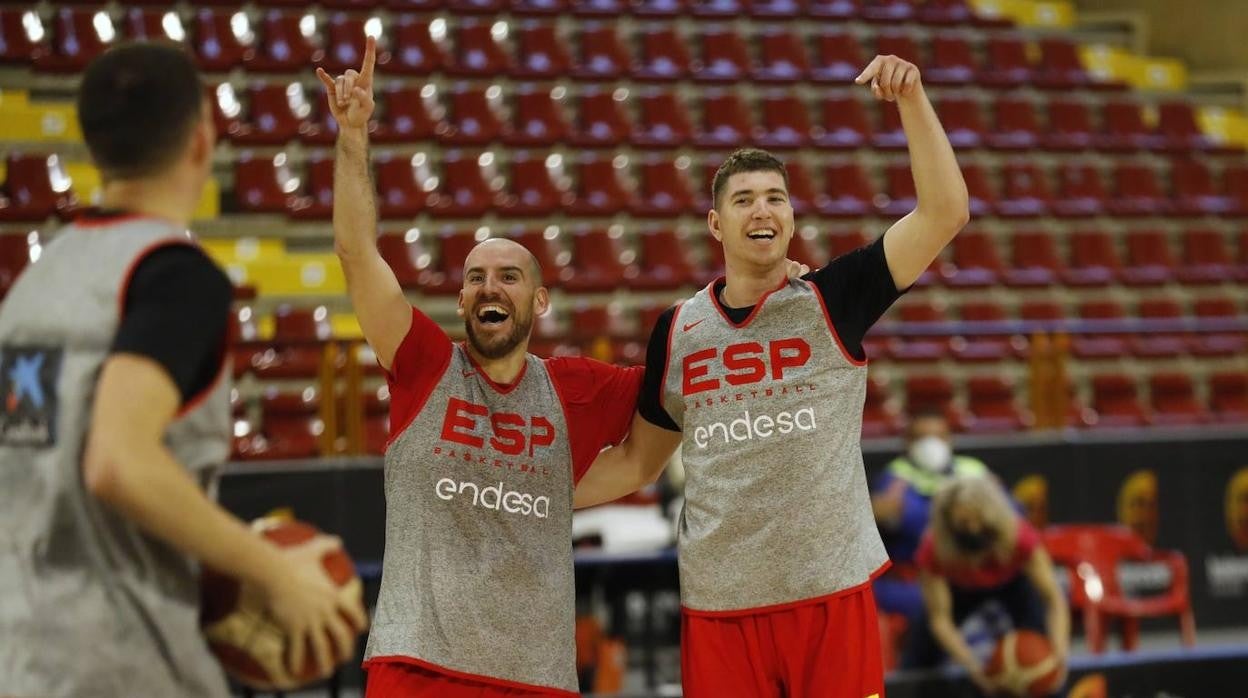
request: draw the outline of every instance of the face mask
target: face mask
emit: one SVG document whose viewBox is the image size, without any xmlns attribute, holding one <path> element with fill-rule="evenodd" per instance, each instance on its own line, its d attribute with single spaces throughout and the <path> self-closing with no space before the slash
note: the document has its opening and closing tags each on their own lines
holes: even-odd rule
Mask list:
<svg viewBox="0 0 1248 698">
<path fill-rule="evenodd" d="M 952 451 L 948 442 L 938 436 L 925 436 L 912 443 L 908 452 L 911 461 L 923 469 L 934 472 L 944 472 L 952 460 Z"/>
<path fill-rule="evenodd" d="M 985 529 L 978 532 L 973 532 L 958 530 L 952 531 L 952 536 L 957 547 L 964 552 L 970 554 L 974 554 L 982 552 L 991 546 L 995 539 L 995 532 L 989 529 Z"/>
</svg>

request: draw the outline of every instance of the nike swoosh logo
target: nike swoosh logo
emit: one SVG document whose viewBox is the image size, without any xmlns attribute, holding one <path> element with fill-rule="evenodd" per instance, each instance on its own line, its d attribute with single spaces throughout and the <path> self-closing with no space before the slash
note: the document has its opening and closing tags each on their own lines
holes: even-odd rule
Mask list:
<svg viewBox="0 0 1248 698">
<path fill-rule="evenodd" d="M 463 377 L 468 378 L 466 377 L 471 377 L 475 375 L 475 371 L 463 371 Z"/>
<path fill-rule="evenodd" d="M 687 332 L 701 323 L 705 321 L 705 318 L 692 323 L 685 324 L 682 331 Z"/>
</svg>

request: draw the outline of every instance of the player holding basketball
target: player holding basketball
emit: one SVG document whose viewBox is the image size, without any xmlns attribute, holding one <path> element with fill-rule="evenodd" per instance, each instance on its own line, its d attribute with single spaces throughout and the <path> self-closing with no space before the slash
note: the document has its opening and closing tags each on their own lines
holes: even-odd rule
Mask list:
<svg viewBox="0 0 1248 698">
<path fill-rule="evenodd" d="M 795 227 L 783 164 L 758 149 L 734 152 L 715 175 L 708 225 L 725 252 L 726 276 L 661 316 L 651 337 L 639 412 L 625 447 L 634 441 L 672 446 L 683 436 L 682 455 L 686 473 L 685 504 L 678 531 L 683 613 L 682 676 L 687 698 L 770 697 L 866 698 L 883 692 L 876 609 L 869 582 L 888 565 L 872 514 L 859 443 L 867 370 L 861 339 L 869 327 L 919 276 L 968 220 L 968 195 L 951 147 L 924 91 L 917 67 L 893 56 L 877 56 L 856 80 L 870 86 L 876 98 L 897 103 L 907 138 L 918 199 L 916 208 L 886 231 L 883 237 L 795 281 L 786 280 L 782 264 Z M 594 469 L 619 460 L 594 496 L 584 493 L 586 503 L 607 500 L 635 486 L 635 482 L 606 483 L 610 473 L 634 473 L 640 482 L 652 478 L 666 453 L 647 463 L 612 448 Z"/>
<path fill-rule="evenodd" d="M 572 489 L 602 448 L 623 438 L 635 407 L 642 375 L 640 368 L 623 369 L 587 359 L 542 359 L 526 353 L 534 318 L 547 310 L 549 300 L 536 259 L 518 243 L 502 239 L 486 240 L 469 252 L 458 306 L 469 340 L 456 344 L 425 314 L 409 304 L 392 270 L 377 251 L 374 191 L 369 172 L 367 125 L 373 109 L 375 42 L 369 38 L 362 68 L 334 79 L 319 69 L 338 129 L 333 220 L 336 245 L 360 327 L 386 373 L 391 395 L 391 435 L 385 454 L 386 539 L 381 588 L 366 655 L 367 697 L 569 696 L 576 695 L 573 568 L 571 538 Z"/>
<path fill-rule="evenodd" d="M 258 536 L 209 498 L 219 466 L 229 455 L 231 423 L 225 342 L 232 290 L 228 279 L 192 240 L 186 230 L 211 170 L 215 132 L 199 76 L 185 51 L 172 45 L 132 44 L 112 48 L 87 67 L 78 91 L 77 112 L 85 142 L 104 179 L 103 208 L 63 228 L 38 261 L 21 275 L 0 308 L 0 603 L 0 696 L 228 696 L 227 683 L 199 631 L 196 560 L 259 587 L 275 620 L 289 632 L 288 666 L 302 669 L 308 644 L 323 674 L 354 654 L 354 632 L 339 614 L 366 624 L 362 603 L 340 603 L 337 590 L 320 566 L 320 557 L 339 543 L 329 538 L 283 551 Z"/>
</svg>

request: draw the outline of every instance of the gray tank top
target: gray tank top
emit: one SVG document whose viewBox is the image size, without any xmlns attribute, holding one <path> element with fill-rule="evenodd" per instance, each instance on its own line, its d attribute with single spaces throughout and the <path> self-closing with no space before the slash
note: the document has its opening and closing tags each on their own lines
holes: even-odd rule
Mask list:
<svg viewBox="0 0 1248 698">
<path fill-rule="evenodd" d="M 682 459 L 686 470 L 685 502 L 679 523 L 679 564 L 683 607 L 692 612 L 743 612 L 820 598 L 865 583 L 887 560 L 871 510 L 860 446 L 861 423 L 867 371 L 865 362 L 855 362 L 842 350 L 815 287 L 795 279 L 762 299 L 742 327 L 735 327 L 713 300 L 711 285 L 680 306 L 672 320 L 668 364 L 663 385 L 663 406 L 683 431 Z"/>
<path fill-rule="evenodd" d="M 90 495 L 82 482 L 81 461 L 97 377 L 115 338 L 124 301 L 121 293 L 136 262 L 160 245 L 192 244 L 187 232 L 154 219 L 128 219 L 112 223 L 68 226 L 44 249 L 40 260 L 23 272 L 0 308 L 0 465 L 0 696 L 228 696 L 225 680 L 198 629 L 198 571 L 193 561 L 147 534 Z M 216 467 L 228 457 L 230 426 L 228 372 L 170 426 L 165 443 L 206 488 L 215 488 Z"/>
<path fill-rule="evenodd" d="M 543 362 L 530 354 L 520 380 L 504 392 L 486 383 L 461 345 L 455 345 L 449 365 L 414 419 L 389 447 L 385 455 L 386 537 L 380 593 L 365 658 L 412 658 L 443 669 L 503 681 L 576 692 L 574 633 L 574 582 L 571 544 L 572 466 L 565 411 Z"/>
</svg>

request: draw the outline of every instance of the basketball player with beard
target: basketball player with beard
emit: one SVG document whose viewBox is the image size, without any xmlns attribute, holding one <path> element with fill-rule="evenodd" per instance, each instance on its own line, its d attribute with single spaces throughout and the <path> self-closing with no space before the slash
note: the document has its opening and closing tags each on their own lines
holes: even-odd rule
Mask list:
<svg viewBox="0 0 1248 698">
<path fill-rule="evenodd" d="M 426 314 L 411 306 L 375 243 L 376 213 L 368 159 L 367 123 L 373 110 L 374 40 L 369 38 L 362 68 L 334 79 L 318 68 L 338 128 L 333 219 L 335 243 L 361 329 L 386 372 L 391 395 L 390 438 L 385 452 L 386 536 L 381 587 L 366 654 L 367 698 L 394 696 L 575 696 L 578 689 L 574 654 L 574 587 L 571 536 L 573 489 L 601 449 L 624 438 L 635 407 L 643 371 L 580 358 L 541 359 L 526 352 L 534 320 L 550 303 L 536 258 L 518 243 L 498 238 L 480 243 L 468 255 L 457 306 L 469 339 L 455 344 Z"/>
</svg>

